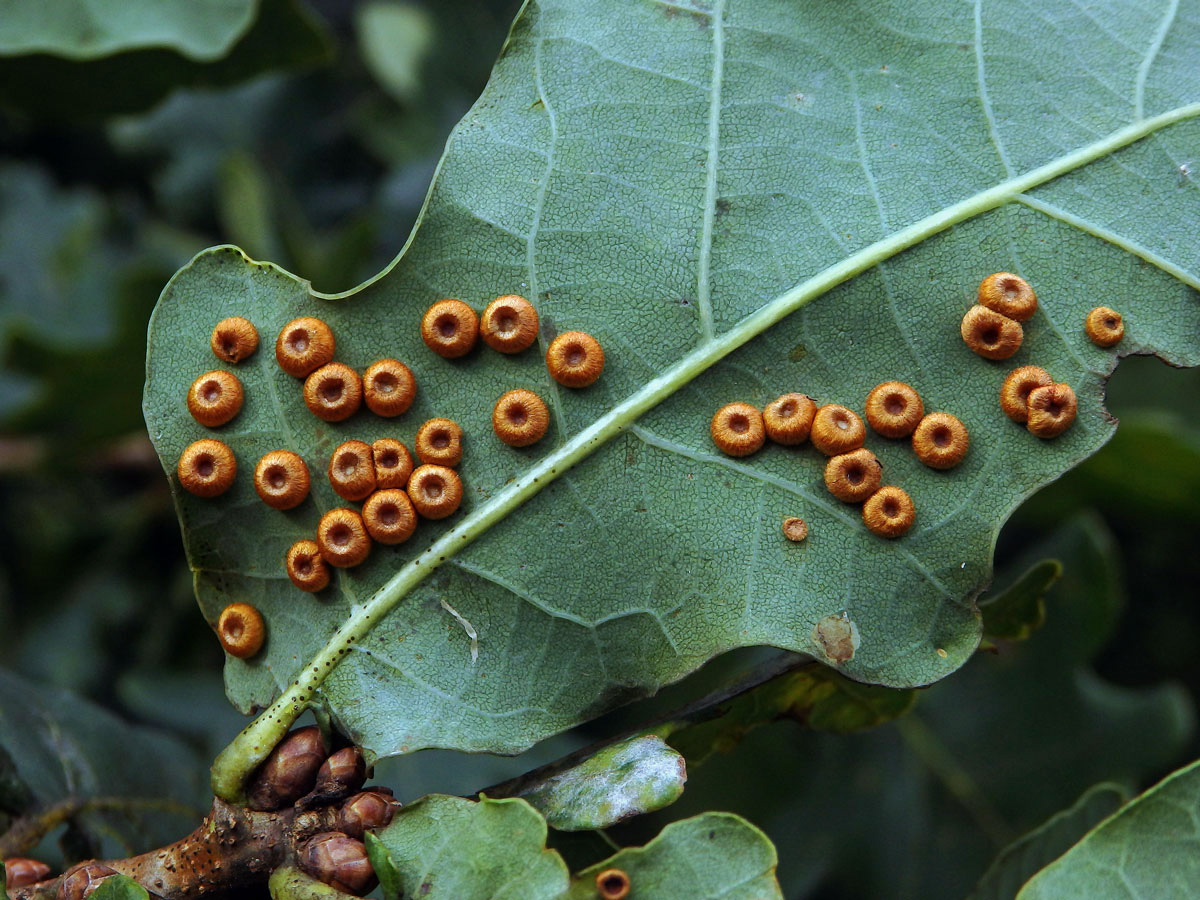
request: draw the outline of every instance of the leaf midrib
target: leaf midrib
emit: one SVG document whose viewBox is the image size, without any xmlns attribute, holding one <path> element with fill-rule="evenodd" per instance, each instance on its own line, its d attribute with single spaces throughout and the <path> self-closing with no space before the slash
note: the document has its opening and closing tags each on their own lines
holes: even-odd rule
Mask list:
<svg viewBox="0 0 1200 900">
<path fill-rule="evenodd" d="M 542 490 L 546 486 L 627 429 L 642 416 L 719 361 L 790 314 L 849 279 L 948 228 L 1020 198 L 1023 193 L 1077 169 L 1179 121 L 1200 116 L 1200 103 L 1193 103 L 1139 121 L 1035 169 L 958 202 L 848 256 L 771 301 L 721 335 L 703 343 L 552 452 L 533 464 L 526 472 L 465 516 L 459 523 L 403 567 L 349 617 L 288 688 L 217 757 L 211 770 L 214 794 L 232 802 L 241 798 L 244 777 L 267 756 L 350 648 L 373 628 L 396 604 L 432 572 Z"/>
</svg>

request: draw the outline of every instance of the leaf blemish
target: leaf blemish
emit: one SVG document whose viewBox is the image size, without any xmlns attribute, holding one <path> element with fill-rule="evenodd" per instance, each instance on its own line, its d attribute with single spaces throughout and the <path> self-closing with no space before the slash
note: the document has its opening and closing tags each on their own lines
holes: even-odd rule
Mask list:
<svg viewBox="0 0 1200 900">
<path fill-rule="evenodd" d="M 844 613 L 824 617 L 818 621 L 812 632 L 812 640 L 819 647 L 827 661 L 835 665 L 839 665 L 852 659 L 861 642 L 856 624 Z"/>
</svg>

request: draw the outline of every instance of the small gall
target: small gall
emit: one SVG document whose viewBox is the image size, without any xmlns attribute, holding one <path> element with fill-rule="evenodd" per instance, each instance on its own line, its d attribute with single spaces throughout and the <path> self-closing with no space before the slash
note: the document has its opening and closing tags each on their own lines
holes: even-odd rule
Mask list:
<svg viewBox="0 0 1200 900">
<path fill-rule="evenodd" d="M 353 567 L 362 563 L 370 553 L 371 541 L 362 518 L 358 512 L 345 508 L 335 508 L 325 513 L 319 521 L 317 531 L 317 542 L 322 558 L 331 565 L 341 568 Z"/>
<path fill-rule="evenodd" d="M 979 304 L 1017 322 L 1027 322 L 1036 312 L 1038 305 L 1036 294 L 1028 282 L 1016 274 L 999 272 L 988 276 L 979 285 L 977 297 Z"/>
<path fill-rule="evenodd" d="M 808 440 L 817 407 L 812 398 L 800 393 L 787 393 L 770 402 L 763 410 L 762 414 L 765 432 L 768 438 L 781 445 L 792 446 L 800 444 Z"/>
<path fill-rule="evenodd" d="M 343 443 L 334 450 L 330 458 L 327 473 L 329 481 L 335 492 L 344 499 L 355 501 L 363 499 L 376 490 L 377 480 L 372 446 L 358 440 L 351 440 Z"/>
<path fill-rule="evenodd" d="M 190 413 L 197 422 L 207 427 L 216 427 L 225 424 L 231 420 L 241 411 L 244 400 L 243 388 L 239 379 L 233 374 L 223 370 L 214 370 L 201 375 L 192 383 L 187 396 L 187 405 Z"/>
<path fill-rule="evenodd" d="M 376 476 L 376 485 L 378 489 L 402 489 L 406 486 L 413 468 L 412 458 L 406 445 L 400 441 L 392 438 L 382 438 L 373 442 L 372 446 Z"/>
<path fill-rule="evenodd" d="M 1027 429 L 1037 437 L 1045 439 L 1054 438 L 1066 431 L 1075 420 L 1077 412 L 1077 401 L 1075 393 L 1069 385 L 1061 383 L 1056 383 L 1038 388 L 1029 393 Z"/>
<path fill-rule="evenodd" d="M 217 625 L 217 632 L 221 645 L 228 654 L 243 659 L 256 655 L 262 647 L 265 637 L 265 626 L 262 614 L 254 607 L 244 602 L 237 602 L 227 606 L 220 615 Z"/>
<path fill-rule="evenodd" d="M 361 379 L 353 369 L 343 363 L 336 362 L 325 365 L 308 375 L 304 385 L 304 401 L 312 413 L 324 421 L 333 422 L 342 421 L 355 413 L 361 405 L 363 391 Z"/>
<path fill-rule="evenodd" d="M 599 872 L 596 876 L 595 882 L 597 891 L 601 900 L 625 900 L 631 892 L 631 879 L 625 871 L 617 868 L 611 868 Z"/>
<path fill-rule="evenodd" d="M 399 544 L 409 539 L 415 531 L 417 524 L 417 514 L 409 498 L 404 491 L 397 489 L 388 489 L 375 492 L 368 497 L 362 508 L 362 517 L 368 533 L 375 541 L 386 545 Z"/>
<path fill-rule="evenodd" d="M 524 351 L 534 343 L 538 335 L 539 321 L 536 310 L 528 300 L 518 295 L 507 295 L 496 298 L 488 305 L 480 319 L 480 334 L 485 343 L 493 349 L 506 354 L 512 354 Z"/>
<path fill-rule="evenodd" d="M 365 371 L 362 379 L 364 399 L 368 408 L 376 414 L 385 417 L 394 417 L 402 414 L 410 408 L 415 398 L 417 386 L 413 373 L 405 364 L 395 359 L 387 358 L 372 363 Z"/>
<path fill-rule="evenodd" d="M 336 344 L 332 331 L 326 323 L 314 317 L 302 317 L 289 322 L 280 332 L 276 341 L 276 358 L 279 365 L 287 374 L 297 377 L 305 377 L 333 360 Z"/>
<path fill-rule="evenodd" d="M 407 492 L 410 500 L 417 511 L 424 518 L 434 520 L 444 518 L 454 513 L 459 507 L 463 494 L 463 486 L 460 478 L 454 470 L 443 466 L 426 464 L 417 467 L 410 478 Z"/>
<path fill-rule="evenodd" d="M 756 407 L 744 402 L 734 402 L 725 405 L 716 411 L 710 422 L 710 434 L 715 445 L 723 452 L 731 456 L 742 457 L 753 453 L 762 447 L 766 435 L 763 415 Z"/>
<path fill-rule="evenodd" d="M 604 352 L 599 342 L 589 334 L 577 331 L 569 331 L 558 335 L 551 343 L 546 354 L 546 364 L 550 375 L 557 382 L 567 387 L 578 388 L 589 386 L 599 378 L 603 371 L 605 360 Z"/>
<path fill-rule="evenodd" d="M 414 444 L 416 454 L 422 463 L 454 467 L 461 461 L 463 452 L 461 427 L 453 420 L 445 418 L 434 418 L 423 423 L 418 430 Z"/>
<path fill-rule="evenodd" d="M 235 480 L 237 469 L 236 459 L 231 449 L 223 442 L 211 439 L 203 439 L 190 444 L 181 454 L 177 467 L 179 482 L 184 489 L 199 497 L 210 498 L 222 494 L 230 488 Z"/>
<path fill-rule="evenodd" d="M 804 541 L 808 535 L 808 526 L 804 519 L 797 517 L 788 517 L 783 520 L 782 527 L 783 534 L 786 539 L 793 542 L 797 542 Z"/>
<path fill-rule="evenodd" d="M 215 326 L 210 339 L 211 349 L 217 357 L 228 363 L 236 364 L 253 354 L 258 347 L 259 339 L 257 331 L 252 323 L 241 317 L 231 317 L 222 320 Z"/>
<path fill-rule="evenodd" d="M 1000 389 L 1000 401 L 1001 407 L 1006 416 L 1016 422 L 1023 424 L 1028 421 L 1028 395 L 1037 388 L 1053 384 L 1052 378 L 1046 370 L 1038 366 L 1026 365 L 1013 370 L 1005 379 Z"/>
<path fill-rule="evenodd" d="M 865 427 L 861 418 L 853 411 L 843 406 L 835 404 L 828 404 L 818 408 L 813 421 L 810 437 L 814 447 L 829 457 L 847 453 L 862 448 L 865 438 Z"/>
<path fill-rule="evenodd" d="M 493 429 L 501 441 L 513 447 L 524 447 L 534 444 L 544 436 L 549 426 L 549 411 L 544 401 L 534 392 L 523 389 L 514 389 L 503 394 L 495 404 L 492 415 Z"/>
<path fill-rule="evenodd" d="M 306 465 L 300 456 L 289 450 L 276 450 L 265 454 L 259 461 L 254 472 L 254 486 L 259 496 L 267 505 L 280 510 L 292 509 L 304 501 L 310 490 L 310 476 Z"/>
<path fill-rule="evenodd" d="M 910 496 L 902 489 L 892 484 L 881 487 L 864 502 L 862 509 L 862 516 L 865 526 L 874 534 L 887 538 L 899 537 L 910 529 L 915 519 L 915 506 Z"/>
<path fill-rule="evenodd" d="M 824 474 L 825 485 L 831 494 L 841 501 L 851 503 L 862 502 L 879 488 L 882 480 L 882 467 L 877 458 L 867 449 L 862 448 L 848 453 L 832 456 L 827 462 Z"/>
<path fill-rule="evenodd" d="M 923 404 L 918 392 L 908 384 L 897 381 L 890 381 L 878 385 L 869 392 L 865 404 L 865 413 L 867 421 L 878 434 L 890 438 L 900 438 L 909 436 L 925 414 Z"/>
<path fill-rule="evenodd" d="M 965 456 L 969 448 L 969 434 L 965 425 L 953 415 L 943 412 L 936 412 L 925 415 L 912 435 L 912 446 L 917 457 L 926 466 L 937 469 L 948 469 L 957 466 Z"/>
<path fill-rule="evenodd" d="M 1085 321 L 1085 330 L 1089 338 L 1098 346 L 1104 348 L 1112 347 L 1121 341 L 1124 335 L 1124 327 L 1123 318 L 1121 314 L 1107 307 L 1100 306 L 1093 309 L 1087 314 Z"/>
<path fill-rule="evenodd" d="M 459 299 L 444 299 L 433 304 L 424 314 L 421 324 L 421 336 L 427 346 L 441 357 L 452 359 L 465 355 L 474 347 L 479 333 L 479 319 L 474 310 Z"/>
<path fill-rule="evenodd" d="M 964 315 L 960 329 L 962 338 L 968 347 L 979 356 L 992 360 L 1001 360 L 1010 357 L 1019 350 L 1023 339 L 1023 328 L 1018 322 L 984 306 L 976 304 Z"/>
<path fill-rule="evenodd" d="M 296 542 L 289 549 L 285 558 L 285 569 L 290 580 L 300 590 L 308 592 L 317 592 L 328 586 L 331 578 L 329 567 L 320 554 L 316 541 L 305 539 Z"/>
</svg>

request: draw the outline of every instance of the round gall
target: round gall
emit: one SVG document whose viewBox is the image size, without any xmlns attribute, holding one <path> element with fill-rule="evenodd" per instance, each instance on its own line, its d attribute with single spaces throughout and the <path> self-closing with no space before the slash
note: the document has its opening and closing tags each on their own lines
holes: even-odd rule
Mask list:
<svg viewBox="0 0 1200 900">
<path fill-rule="evenodd" d="M 762 413 L 755 407 L 750 404 L 742 402 L 733 402 L 721 407 L 714 415 L 710 423 L 710 432 L 713 442 L 722 452 L 735 457 L 747 456 L 761 448 L 765 440 L 765 427 Z"/>
<path fill-rule="evenodd" d="M 539 325 L 538 313 L 528 300 L 518 295 L 507 295 L 496 298 L 488 305 L 480 319 L 480 334 L 485 343 L 493 349 L 506 354 L 518 353 L 530 347 L 537 338 Z"/>
<path fill-rule="evenodd" d="M 254 353 L 258 347 L 259 339 L 257 331 L 252 323 L 241 317 L 231 317 L 222 320 L 215 326 L 210 339 L 210 346 L 216 356 L 226 362 L 236 364 Z"/>
<path fill-rule="evenodd" d="M 897 381 L 889 381 L 881 384 L 872 389 L 865 401 L 865 414 L 868 422 L 877 433 L 887 438 L 901 438 L 910 435 L 924 415 L 923 403 L 917 391 L 908 384 Z"/>
<path fill-rule="evenodd" d="M 332 331 L 326 323 L 314 317 L 302 317 L 290 322 L 281 329 L 276 341 L 276 360 L 284 372 L 295 377 L 305 377 L 333 360 L 336 344 Z"/>
<path fill-rule="evenodd" d="M 201 375 L 192 383 L 187 396 L 188 410 L 197 422 L 207 427 L 217 427 L 231 421 L 241 411 L 244 400 L 243 388 L 239 379 L 233 374 L 223 370 L 214 370 Z"/>
</svg>

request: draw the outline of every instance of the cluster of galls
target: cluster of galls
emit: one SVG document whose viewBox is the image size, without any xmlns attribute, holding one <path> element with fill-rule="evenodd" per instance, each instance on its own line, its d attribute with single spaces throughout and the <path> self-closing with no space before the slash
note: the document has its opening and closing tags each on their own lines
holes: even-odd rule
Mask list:
<svg viewBox="0 0 1200 900">
<path fill-rule="evenodd" d="M 344 499 L 363 502 L 362 510 L 335 508 L 322 515 L 314 540 L 299 540 L 289 549 L 284 562 L 290 581 L 302 591 L 317 592 L 329 586 L 332 567 L 353 567 L 365 561 L 374 542 L 389 545 L 401 544 L 414 534 L 419 518 L 437 520 L 457 512 L 465 492 L 455 468 L 463 457 L 463 431 L 449 418 L 434 418 L 423 424 L 416 434 L 415 451 L 422 464 L 415 468 L 407 446 L 393 438 L 382 438 L 370 444 L 357 440 L 344 441 L 332 454 L 326 471 L 333 490 Z M 309 410 L 324 421 L 341 422 L 356 413 L 363 403 L 376 415 L 393 418 L 407 412 L 416 397 L 417 381 L 409 367 L 395 358 L 381 359 L 368 366 L 361 378 L 354 369 L 334 359 L 337 343 L 331 328 L 319 318 L 301 317 L 285 324 L 275 342 L 275 359 L 284 373 L 304 379 L 303 396 Z M 539 316 L 530 301 L 515 294 L 495 298 L 479 317 L 465 302 L 451 298 L 434 303 L 421 318 L 421 337 L 430 350 L 447 359 L 461 358 L 473 349 L 479 339 L 497 352 L 516 355 L 532 346 L 539 332 Z M 192 442 L 181 455 L 176 470 L 182 488 L 206 499 L 224 494 L 234 483 L 239 465 L 232 449 L 223 441 L 207 438 Z M 254 486 L 263 503 L 286 511 L 300 505 L 309 495 L 312 477 L 301 455 L 282 448 L 262 455 L 254 470 Z M 531 390 L 518 389 L 505 392 L 494 405 L 491 422 L 498 439 L 513 447 L 527 447 L 543 439 L 551 421 L 546 403 Z M 605 365 L 600 343 L 586 333 L 573 331 L 560 334 L 548 346 L 545 362 L 551 378 L 566 387 L 583 388 L 597 381 Z M 212 429 L 229 423 L 240 413 L 245 399 L 241 381 L 228 370 L 212 370 L 195 379 L 187 395 L 188 410 L 198 423 Z M 233 603 L 221 613 L 216 631 L 226 652 L 241 659 L 257 655 L 266 637 L 262 615 L 248 603 Z M 215 356 L 235 365 L 255 353 L 260 342 L 255 325 L 243 317 L 230 317 L 216 324 L 209 343 Z"/>
<path fill-rule="evenodd" d="M 864 445 L 867 427 L 854 411 L 837 403 L 818 406 L 812 398 L 800 393 L 787 393 L 768 404 L 762 411 L 744 401 L 728 404 L 717 411 L 710 423 L 711 437 L 719 449 L 732 456 L 745 456 L 758 450 L 768 438 L 781 445 L 795 446 L 808 441 L 828 458 L 824 473 L 825 486 L 837 499 L 849 503 L 861 503 L 864 526 L 880 537 L 895 538 L 909 531 L 915 519 L 915 507 L 908 493 L 896 485 L 882 485 L 882 464 Z M 875 386 L 865 400 L 867 421 L 878 434 L 894 439 L 911 437 L 912 448 L 920 461 L 931 468 L 946 469 L 956 466 L 964 457 L 970 444 L 967 429 L 960 420 L 946 412 L 925 413 L 920 395 L 909 385 L 895 380 Z M 793 541 L 805 540 L 809 531 L 805 522 L 797 516 L 783 520 L 783 537 Z"/>
<path fill-rule="evenodd" d="M 296 863 L 307 874 L 346 893 L 363 895 L 374 887 L 376 880 L 362 839 L 366 830 L 386 826 L 400 806 L 389 789 L 378 786 L 362 791 L 367 775 L 363 757 L 357 747 L 349 746 L 327 755 L 318 727 L 312 726 L 295 730 L 286 737 L 252 776 L 247 787 L 247 806 L 253 810 L 272 811 L 294 807 L 299 810 L 295 826 L 302 827 L 304 810 L 338 804 L 334 830 L 323 831 L 306 838 L 296 849 Z"/>
<path fill-rule="evenodd" d="M 960 329 L 963 340 L 972 351 L 989 360 L 1006 360 L 1018 351 L 1023 341 L 1023 323 L 1031 319 L 1038 308 L 1037 294 L 1026 280 L 1012 273 L 1000 272 L 988 276 L 979 285 L 976 304 L 964 315 Z M 1045 369 L 1030 364 L 1014 369 L 1006 378 L 1000 390 L 1000 401 L 1003 412 L 1012 420 L 1025 425 L 1030 433 L 1040 438 L 1051 439 L 1065 432 L 1076 419 L 1077 400 L 1073 389 L 1067 384 L 1054 382 Z M 1090 340 L 1101 348 L 1112 348 L 1124 338 L 1125 327 L 1122 315 L 1108 307 L 1099 306 L 1089 311 L 1084 322 L 1084 330 Z"/>
</svg>

